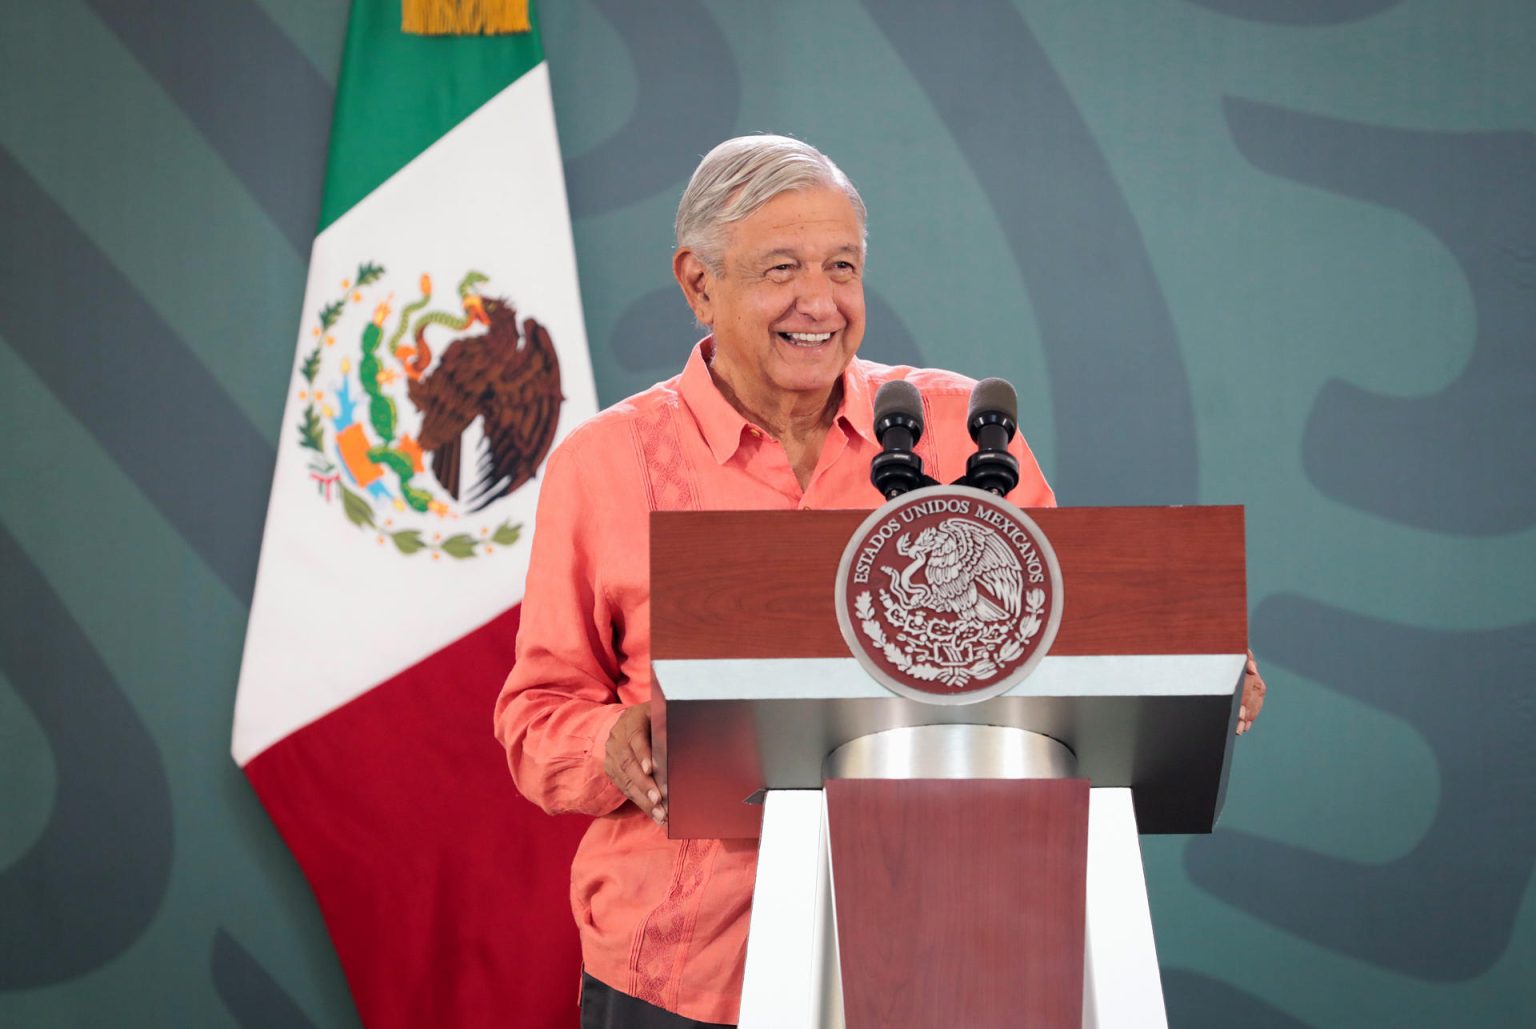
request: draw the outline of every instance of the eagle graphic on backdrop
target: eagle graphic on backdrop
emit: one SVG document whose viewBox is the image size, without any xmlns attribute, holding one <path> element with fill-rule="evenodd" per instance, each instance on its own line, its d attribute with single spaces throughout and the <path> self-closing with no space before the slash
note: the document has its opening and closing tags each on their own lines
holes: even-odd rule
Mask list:
<svg viewBox="0 0 1536 1029">
<path fill-rule="evenodd" d="M 951 518 L 921 531 L 914 540 L 905 534 L 896 541 L 896 552 L 913 560 L 903 569 L 883 568 L 890 578 L 890 589 L 908 609 L 925 609 L 985 623 L 1019 618 L 1022 611 L 1023 570 L 1018 558 L 995 532 L 969 519 Z"/>
<path fill-rule="evenodd" d="M 553 441 L 562 397 L 558 359 L 548 330 L 533 317 L 524 318 L 519 328 L 516 309 L 506 298 L 486 297 L 472 290 L 477 283 L 469 279 L 459 288 L 468 319 L 486 326 L 484 333 L 452 339 L 431 373 L 421 374 L 433 357 L 423 335 L 433 316 L 422 316 L 415 328 L 416 346 L 402 357 L 412 374 L 406 393 L 423 417 L 418 442 L 428 456 L 433 475 L 446 491 L 473 513 L 526 484 L 547 455 Z M 481 419 L 486 448 L 473 469 L 464 469 L 463 434 L 477 417 Z"/>
</svg>

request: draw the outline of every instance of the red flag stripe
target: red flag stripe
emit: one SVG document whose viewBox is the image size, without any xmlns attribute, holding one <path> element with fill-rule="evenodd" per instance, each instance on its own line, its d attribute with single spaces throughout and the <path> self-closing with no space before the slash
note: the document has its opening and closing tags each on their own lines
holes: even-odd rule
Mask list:
<svg viewBox="0 0 1536 1029">
<path fill-rule="evenodd" d="M 549 817 L 518 794 L 491 731 L 491 707 L 513 658 L 520 607 L 514 607 L 447 647 L 267 749 L 246 765 L 246 774 L 313 887 L 365 1025 L 378 1028 L 428 1026 L 576 1026 L 579 944 L 569 905 L 570 861 L 589 820 L 573 816 Z"/>
</svg>

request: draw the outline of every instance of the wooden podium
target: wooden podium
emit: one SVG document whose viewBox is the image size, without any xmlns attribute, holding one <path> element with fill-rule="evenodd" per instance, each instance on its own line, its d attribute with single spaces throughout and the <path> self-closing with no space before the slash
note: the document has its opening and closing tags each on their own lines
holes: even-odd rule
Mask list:
<svg viewBox="0 0 1536 1029">
<path fill-rule="evenodd" d="M 1208 833 L 1222 808 L 1248 638 L 1242 510 L 1235 507 L 1038 509 L 1027 512 L 1054 547 L 1064 591 L 1061 621 L 1049 653 L 1033 672 L 1002 695 L 968 704 L 932 704 L 896 695 L 870 676 L 848 650 L 834 612 L 834 580 L 843 549 L 868 512 L 660 512 L 652 515 L 653 748 L 667 787 L 671 837 L 762 837 L 741 1017 L 742 1026 L 1125 1026 L 1166 1025 L 1136 833 Z"/>
</svg>

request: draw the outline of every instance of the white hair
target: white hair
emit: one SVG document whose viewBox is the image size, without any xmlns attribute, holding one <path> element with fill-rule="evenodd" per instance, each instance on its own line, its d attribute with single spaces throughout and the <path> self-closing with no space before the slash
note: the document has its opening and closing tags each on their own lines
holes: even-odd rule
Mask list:
<svg viewBox="0 0 1536 1029">
<path fill-rule="evenodd" d="M 853 206 L 861 227 L 861 248 L 867 240 L 867 210 L 857 190 L 839 166 L 810 144 L 784 136 L 760 134 L 731 138 L 713 148 L 700 162 L 681 198 L 675 224 L 677 247 L 692 250 L 713 274 L 721 275 L 729 225 L 748 217 L 783 192 L 813 188 L 836 188 L 843 191 Z"/>
</svg>

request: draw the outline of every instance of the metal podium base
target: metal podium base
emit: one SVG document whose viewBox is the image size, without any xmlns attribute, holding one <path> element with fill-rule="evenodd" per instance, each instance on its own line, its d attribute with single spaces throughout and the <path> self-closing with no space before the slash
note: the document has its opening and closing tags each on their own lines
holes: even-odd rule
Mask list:
<svg viewBox="0 0 1536 1029">
<path fill-rule="evenodd" d="M 1070 778 L 1076 773 L 1076 759 L 1069 748 L 1049 736 L 1014 727 L 954 724 L 896 728 L 859 737 L 831 752 L 824 765 L 824 778 L 903 779 L 1003 779 Z"/>
<path fill-rule="evenodd" d="M 832 888 L 826 805 L 821 790 L 773 790 L 766 797 L 740 1016 L 742 1029 L 844 1028 L 843 1005 Z M 1090 789 L 1083 1027 L 1166 1027 L 1160 980 L 1129 788 Z M 1009 726 L 938 725 L 887 730 L 854 739 L 829 755 L 824 766 L 825 779 L 994 779 L 1073 777 L 1076 763 L 1071 750 L 1052 738 Z"/>
</svg>

